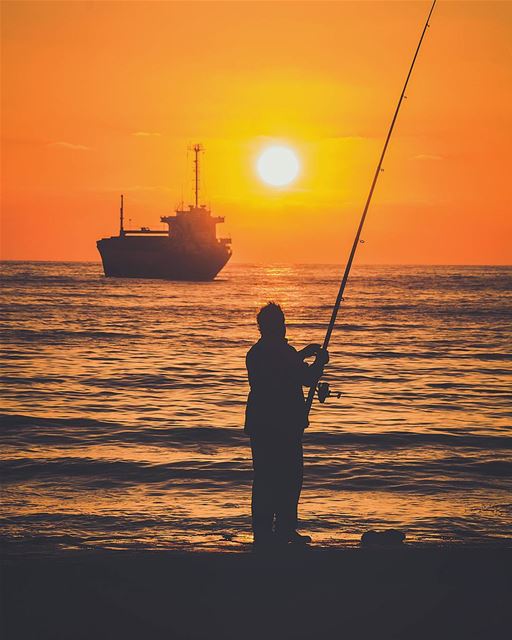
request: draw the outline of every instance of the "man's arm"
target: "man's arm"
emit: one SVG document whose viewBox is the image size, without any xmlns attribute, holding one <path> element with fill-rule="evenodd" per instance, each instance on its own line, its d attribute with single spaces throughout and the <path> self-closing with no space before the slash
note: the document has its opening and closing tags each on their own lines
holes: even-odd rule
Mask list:
<svg viewBox="0 0 512 640">
<path fill-rule="evenodd" d="M 310 387 L 315 385 L 322 375 L 324 370 L 324 366 L 329 362 L 329 354 L 327 350 L 323 349 L 318 345 L 313 345 L 313 343 L 298 353 L 301 354 L 305 351 L 314 347 L 319 347 L 316 351 L 316 357 L 314 362 L 310 365 L 304 362 L 303 364 L 302 381 L 302 385 Z"/>
<path fill-rule="evenodd" d="M 302 360 L 309 358 L 318 354 L 321 349 L 321 345 L 316 343 L 311 343 L 298 352 L 298 354 Z"/>
</svg>

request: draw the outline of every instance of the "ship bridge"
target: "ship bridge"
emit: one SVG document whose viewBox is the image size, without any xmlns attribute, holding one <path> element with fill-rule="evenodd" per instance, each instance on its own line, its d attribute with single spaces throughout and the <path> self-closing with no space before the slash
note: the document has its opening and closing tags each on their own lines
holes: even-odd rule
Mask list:
<svg viewBox="0 0 512 640">
<path fill-rule="evenodd" d="M 174 216 L 161 216 L 160 221 L 168 225 L 168 235 L 178 240 L 193 240 L 200 243 L 208 243 L 217 242 L 216 231 L 216 225 L 224 222 L 224 217 L 220 216 L 212 216 L 210 210 L 204 205 L 196 206 L 190 204 L 188 209 L 177 209 Z M 223 244 L 227 244 L 226 239 L 222 239 Z"/>
</svg>

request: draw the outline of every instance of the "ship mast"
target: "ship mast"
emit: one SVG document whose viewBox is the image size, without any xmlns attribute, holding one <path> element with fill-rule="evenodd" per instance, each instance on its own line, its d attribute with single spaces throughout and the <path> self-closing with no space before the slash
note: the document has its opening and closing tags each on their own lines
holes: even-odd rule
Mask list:
<svg viewBox="0 0 512 640">
<path fill-rule="evenodd" d="M 121 194 L 120 199 L 120 236 L 123 236 L 125 232 L 124 231 L 124 198 L 123 194 Z"/>
<path fill-rule="evenodd" d="M 193 149 L 195 156 L 194 162 L 195 168 L 195 208 L 198 208 L 199 204 L 199 153 L 203 150 L 201 144 L 194 144 Z"/>
</svg>

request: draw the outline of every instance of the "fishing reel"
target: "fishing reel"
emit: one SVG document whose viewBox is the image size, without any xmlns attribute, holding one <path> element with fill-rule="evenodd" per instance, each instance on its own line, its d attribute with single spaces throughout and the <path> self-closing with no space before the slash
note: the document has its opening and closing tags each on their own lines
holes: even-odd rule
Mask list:
<svg viewBox="0 0 512 640">
<path fill-rule="evenodd" d="M 328 397 L 335 397 L 339 399 L 341 396 L 341 392 L 332 392 L 330 389 L 329 383 L 325 382 L 318 382 L 316 390 L 318 399 L 320 403 L 324 403 Z"/>
</svg>

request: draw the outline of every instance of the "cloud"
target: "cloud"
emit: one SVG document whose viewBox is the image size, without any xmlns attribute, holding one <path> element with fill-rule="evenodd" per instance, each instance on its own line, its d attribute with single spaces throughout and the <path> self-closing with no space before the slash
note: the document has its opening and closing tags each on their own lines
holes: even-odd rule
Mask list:
<svg viewBox="0 0 512 640">
<path fill-rule="evenodd" d="M 159 137 L 162 135 L 158 132 L 136 131 L 138 132 L 133 132 L 132 135 L 138 137 Z"/>
<path fill-rule="evenodd" d="M 88 151 L 92 149 L 84 145 L 76 144 L 71 143 L 62 141 L 54 142 L 48 144 L 48 146 L 73 150 Z"/>
<path fill-rule="evenodd" d="M 431 154 L 421 154 L 414 156 L 414 159 L 419 160 L 425 160 L 438 161 L 443 159 L 443 157 L 439 155 Z"/>
</svg>

